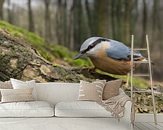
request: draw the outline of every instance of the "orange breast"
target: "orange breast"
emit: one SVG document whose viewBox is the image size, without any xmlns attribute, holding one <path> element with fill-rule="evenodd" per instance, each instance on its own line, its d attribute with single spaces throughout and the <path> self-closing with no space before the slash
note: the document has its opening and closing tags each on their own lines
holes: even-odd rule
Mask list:
<svg viewBox="0 0 163 130">
<path fill-rule="evenodd" d="M 105 47 L 104 47 L 99 51 L 97 52 L 95 56 L 91 57 L 90 58 L 93 63 L 95 66 L 97 68 L 103 71 L 113 74 L 124 75 L 128 73 L 129 72 L 130 72 L 131 65 L 130 67 L 130 61 L 123 61 L 115 60 L 107 56 L 105 52 Z"/>
</svg>

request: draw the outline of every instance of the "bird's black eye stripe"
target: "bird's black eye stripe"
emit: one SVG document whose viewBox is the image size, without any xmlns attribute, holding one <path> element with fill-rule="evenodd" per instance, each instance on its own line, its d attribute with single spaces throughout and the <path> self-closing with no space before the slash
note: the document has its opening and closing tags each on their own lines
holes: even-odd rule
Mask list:
<svg viewBox="0 0 163 130">
<path fill-rule="evenodd" d="M 109 39 L 106 39 L 102 38 L 97 40 L 93 43 L 92 44 L 93 47 L 102 42 L 103 41 L 109 41 Z"/>
<path fill-rule="evenodd" d="M 106 39 L 103 38 L 99 39 L 94 42 L 89 46 L 88 47 L 87 49 L 91 49 L 92 48 L 103 41 L 109 41 L 109 39 Z"/>
<path fill-rule="evenodd" d="M 81 53 L 84 54 L 85 53 L 94 47 L 98 44 L 102 42 L 103 41 L 111 41 L 108 39 L 101 38 L 97 40 L 90 45 L 89 45 L 87 49 L 82 51 Z"/>
</svg>

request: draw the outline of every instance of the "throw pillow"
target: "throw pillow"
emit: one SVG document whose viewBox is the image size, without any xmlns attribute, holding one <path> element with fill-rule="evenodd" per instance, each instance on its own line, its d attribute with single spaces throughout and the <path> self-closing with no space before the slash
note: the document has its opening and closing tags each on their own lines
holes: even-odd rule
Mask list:
<svg viewBox="0 0 163 130">
<path fill-rule="evenodd" d="M 105 87 L 104 85 L 103 96 L 103 100 L 106 100 L 110 98 L 118 95 L 119 93 L 119 88 L 120 88 L 122 84 L 122 80 L 118 79 L 119 80 L 115 80 L 106 82 Z"/>
<path fill-rule="evenodd" d="M 102 97 L 102 95 L 101 97 L 103 90 L 104 85 L 105 87 L 105 82 L 107 81 L 103 80 L 97 80 L 91 83 L 84 81 L 81 80 L 80 82 L 79 95 L 78 100 L 82 100 L 93 101 L 101 101 Z"/>
<path fill-rule="evenodd" d="M 1 101 L 2 103 L 11 102 L 20 102 L 29 101 L 33 101 L 34 99 L 32 95 L 33 88 L 28 88 L 26 89 L 1 89 L 1 93 L 2 97 Z"/>
<path fill-rule="evenodd" d="M 6 81 L 4 82 L 0 82 L 0 89 L 12 89 L 13 88 L 11 82 L 10 81 Z M 0 102 L 1 100 L 1 92 L 0 94 Z"/>
<path fill-rule="evenodd" d="M 25 81 L 23 81 L 11 78 L 10 81 L 11 79 L 11 83 L 14 89 L 20 89 L 33 88 L 33 90 L 32 94 L 35 100 L 37 100 L 37 98 L 36 85 L 35 80 Z"/>
</svg>

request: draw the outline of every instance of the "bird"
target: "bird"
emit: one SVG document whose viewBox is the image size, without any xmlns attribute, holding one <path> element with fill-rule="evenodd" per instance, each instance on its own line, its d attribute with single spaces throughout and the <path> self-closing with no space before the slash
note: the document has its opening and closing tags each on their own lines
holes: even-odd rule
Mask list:
<svg viewBox="0 0 163 130">
<path fill-rule="evenodd" d="M 85 56 L 90 58 L 90 59 L 94 65 L 95 69 L 98 69 L 111 74 L 121 75 L 125 75 L 129 73 L 131 69 L 131 49 L 123 43 L 115 40 L 109 39 L 102 37 L 91 37 L 87 39 L 86 39 L 81 46 L 80 49 L 79 53 L 74 57 L 74 60 L 81 58 Z M 133 54 L 133 60 L 136 61 L 144 61 L 146 60 L 144 56 L 139 52 L 138 51 L 134 51 Z"/>
</svg>

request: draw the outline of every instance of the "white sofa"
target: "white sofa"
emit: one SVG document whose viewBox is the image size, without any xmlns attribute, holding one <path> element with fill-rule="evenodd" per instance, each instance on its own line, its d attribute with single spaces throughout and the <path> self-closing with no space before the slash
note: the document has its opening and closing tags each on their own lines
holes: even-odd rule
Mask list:
<svg viewBox="0 0 163 130">
<path fill-rule="evenodd" d="M 36 83 L 36 89 L 37 93 L 38 101 L 32 102 L 23 102 L 15 104 L 15 109 L 21 109 L 18 114 L 14 109 L 7 110 L 12 103 L 4 103 L 9 106 L 3 106 L 4 104 L 0 104 L 0 130 L 91 130 L 89 129 L 98 130 L 120 130 L 118 129 L 125 130 L 130 130 L 131 101 L 126 102 L 125 109 L 124 117 L 121 118 L 120 123 L 116 119 L 112 117 L 110 112 L 106 111 L 103 107 L 94 102 L 88 101 L 77 101 L 79 89 L 79 83 Z M 30 109 L 24 109 L 28 107 Z"/>
</svg>

